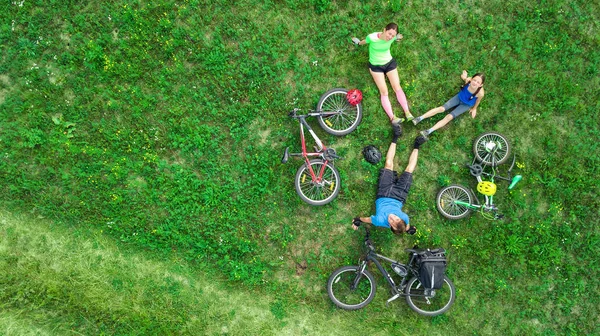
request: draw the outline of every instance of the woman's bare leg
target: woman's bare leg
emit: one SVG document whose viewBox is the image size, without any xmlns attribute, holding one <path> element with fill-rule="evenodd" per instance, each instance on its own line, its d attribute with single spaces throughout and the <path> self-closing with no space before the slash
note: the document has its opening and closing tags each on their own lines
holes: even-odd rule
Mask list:
<svg viewBox="0 0 600 336">
<path fill-rule="evenodd" d="M 380 93 L 381 103 L 384 110 L 388 116 L 391 122 L 395 118 L 388 95 L 388 90 L 387 86 L 384 73 L 374 72 L 370 69 L 369 70 L 372 76 Z"/>
</svg>

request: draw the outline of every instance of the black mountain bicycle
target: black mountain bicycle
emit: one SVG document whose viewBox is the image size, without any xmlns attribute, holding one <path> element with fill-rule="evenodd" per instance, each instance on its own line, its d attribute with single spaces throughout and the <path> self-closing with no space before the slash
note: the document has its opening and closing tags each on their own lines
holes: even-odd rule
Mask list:
<svg viewBox="0 0 600 336">
<path fill-rule="evenodd" d="M 356 310 L 365 307 L 373 300 L 376 290 L 376 282 L 374 276 L 366 269 L 369 262 L 373 262 L 386 280 L 392 292 L 392 297 L 386 301 L 389 303 L 404 295 L 410 308 L 422 315 L 429 316 L 437 316 L 447 311 L 452 305 L 456 296 L 455 286 L 447 276 L 443 275 L 443 282 L 440 289 L 425 289 L 419 278 L 420 268 L 417 261 L 422 258 L 428 258 L 433 259 L 444 254 L 445 250 L 441 248 L 431 250 L 427 249 L 405 249 L 411 255 L 408 264 L 404 264 L 392 259 L 376 253 L 370 237 L 369 230 L 365 228 L 366 232 L 364 242 L 367 252 L 365 257 L 360 262 L 358 266 L 344 266 L 334 271 L 329 278 L 327 285 L 327 291 L 330 298 L 337 307 L 347 310 Z M 380 263 L 380 259 L 389 263 L 394 272 L 402 278 L 397 286 L 391 275 Z"/>
</svg>

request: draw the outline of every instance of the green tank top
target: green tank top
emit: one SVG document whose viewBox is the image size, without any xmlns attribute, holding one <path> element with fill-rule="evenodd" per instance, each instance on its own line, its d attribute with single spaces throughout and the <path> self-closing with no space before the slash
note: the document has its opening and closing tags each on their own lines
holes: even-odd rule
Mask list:
<svg viewBox="0 0 600 336">
<path fill-rule="evenodd" d="M 391 61 L 392 57 L 390 51 L 391 44 L 396 40 L 393 37 L 390 41 L 386 41 L 377 37 L 378 33 L 372 33 L 366 37 L 366 43 L 369 44 L 369 62 L 373 65 L 383 65 Z"/>
</svg>

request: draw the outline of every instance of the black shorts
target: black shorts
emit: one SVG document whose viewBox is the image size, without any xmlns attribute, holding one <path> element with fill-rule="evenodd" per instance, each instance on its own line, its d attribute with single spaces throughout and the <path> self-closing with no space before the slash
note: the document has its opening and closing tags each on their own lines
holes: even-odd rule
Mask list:
<svg viewBox="0 0 600 336">
<path fill-rule="evenodd" d="M 399 177 L 396 171 L 383 168 L 384 169 L 380 169 L 378 187 L 377 195 L 376 198 L 389 197 L 398 200 L 404 204 L 408 195 L 413 179 L 412 173 L 404 171 Z"/>
<path fill-rule="evenodd" d="M 387 63 L 383 65 L 372 65 L 369 61 L 369 67 L 373 72 L 377 72 L 386 74 L 391 71 L 397 68 L 397 64 L 395 59 L 393 57 L 392 60 Z"/>
</svg>

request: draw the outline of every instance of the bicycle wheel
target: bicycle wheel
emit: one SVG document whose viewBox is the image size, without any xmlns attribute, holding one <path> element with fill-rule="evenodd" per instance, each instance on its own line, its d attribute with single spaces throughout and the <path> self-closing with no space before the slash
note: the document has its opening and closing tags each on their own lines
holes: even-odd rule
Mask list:
<svg viewBox="0 0 600 336">
<path fill-rule="evenodd" d="M 348 90 L 341 88 L 336 88 L 328 91 L 320 97 L 317 107 L 317 111 L 328 113 L 334 112 L 336 114 L 328 115 L 322 115 L 318 116 L 318 121 L 321 127 L 328 133 L 338 136 L 346 135 L 355 130 L 362 120 L 362 106 L 360 103 L 355 106 L 351 105 L 346 98 Z"/>
<path fill-rule="evenodd" d="M 508 160 L 510 152 L 510 146 L 506 137 L 499 133 L 493 132 L 488 132 L 477 137 L 473 145 L 473 151 L 475 156 L 478 161 L 486 165 L 491 165 L 496 166 L 504 163 Z"/>
<path fill-rule="evenodd" d="M 313 180 L 307 164 L 303 164 L 298 170 L 295 179 L 295 185 L 297 193 L 303 201 L 309 204 L 317 206 L 327 204 L 337 197 L 340 190 L 340 175 L 336 168 L 329 162 L 325 165 L 324 161 L 320 159 L 314 159 L 310 161 L 310 166 L 317 177 L 318 177 L 324 164 L 325 166 L 321 180 L 317 181 Z"/>
<path fill-rule="evenodd" d="M 437 208 L 441 215 L 447 219 L 456 220 L 468 216 L 471 210 L 466 206 L 456 203 L 456 201 L 461 201 L 469 204 L 473 204 L 474 197 L 468 189 L 460 185 L 450 185 L 443 188 L 438 192 L 436 199 Z"/>
<path fill-rule="evenodd" d="M 444 282 L 441 289 L 424 289 L 417 277 L 411 279 L 408 284 L 405 290 L 407 302 L 411 309 L 424 316 L 437 316 L 447 311 L 454 302 L 456 295 L 455 287 L 451 280 L 446 276 L 444 276 Z"/>
<path fill-rule="evenodd" d="M 334 271 L 329 278 L 327 285 L 327 291 L 330 298 L 337 307 L 347 310 L 355 310 L 363 308 L 371 302 L 375 295 L 376 289 L 376 283 L 374 277 L 366 268 L 363 273 L 359 274 L 359 266 L 345 266 Z M 357 282 L 355 288 L 352 288 L 355 282 Z"/>
</svg>

